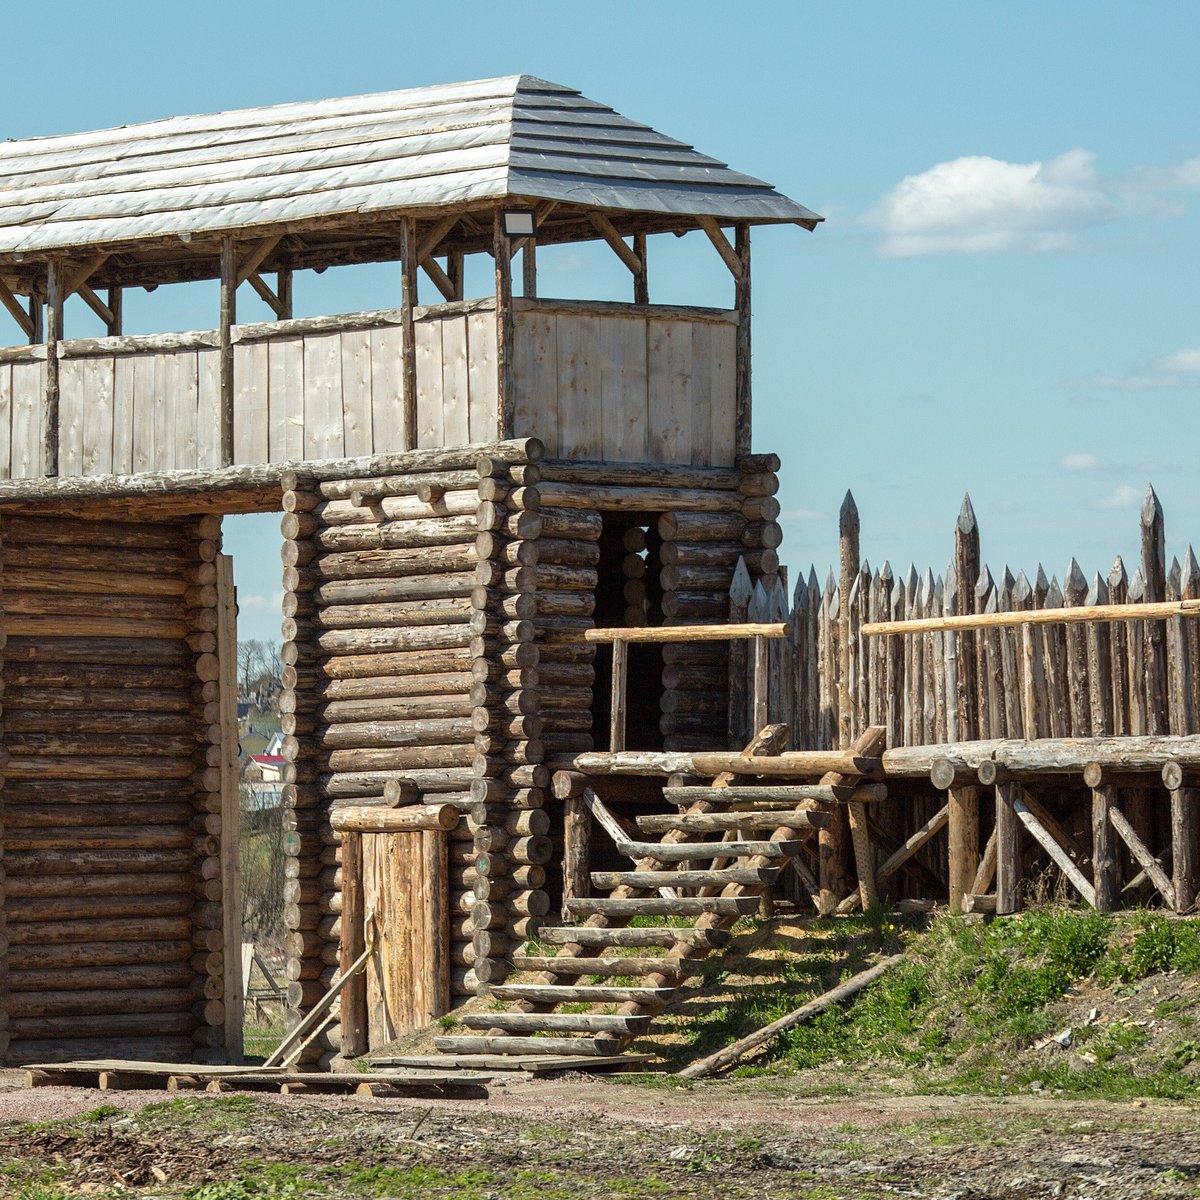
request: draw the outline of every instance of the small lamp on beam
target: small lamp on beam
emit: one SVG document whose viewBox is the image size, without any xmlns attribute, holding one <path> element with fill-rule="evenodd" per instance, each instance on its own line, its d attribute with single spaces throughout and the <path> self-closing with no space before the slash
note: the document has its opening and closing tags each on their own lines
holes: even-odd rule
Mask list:
<svg viewBox="0 0 1200 1200">
<path fill-rule="evenodd" d="M 510 239 L 515 239 L 537 238 L 536 217 L 534 211 L 530 209 L 506 209 L 501 211 L 501 221 L 503 233 Z"/>
</svg>

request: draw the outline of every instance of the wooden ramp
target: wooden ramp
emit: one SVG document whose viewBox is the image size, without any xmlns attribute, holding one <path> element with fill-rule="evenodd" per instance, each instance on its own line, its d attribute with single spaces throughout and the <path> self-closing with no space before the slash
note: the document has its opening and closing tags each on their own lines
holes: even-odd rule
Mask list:
<svg viewBox="0 0 1200 1200">
<path fill-rule="evenodd" d="M 677 813 L 637 817 L 638 835 L 617 821 L 577 773 L 559 771 L 553 779 L 556 797 L 581 802 L 634 863 L 629 871 L 592 871 L 591 882 L 606 896 L 566 898 L 565 914 L 581 923 L 541 929 L 537 940 L 553 948 L 553 953 L 521 953 L 513 958 L 516 971 L 535 975 L 535 981 L 492 986 L 491 996 L 509 1003 L 508 1011 L 467 1014 L 462 1022 L 476 1034 L 435 1037 L 436 1048 L 463 1066 L 486 1056 L 548 1054 L 569 1058 L 574 1069 L 587 1070 L 594 1064 L 646 1059 L 623 1053 L 676 998 L 687 981 L 703 973 L 705 960 L 726 946 L 735 921 L 758 911 L 763 897 L 809 837 L 829 821 L 809 786 L 736 787 L 734 775 L 717 776 L 710 788 L 664 788 L 664 798 L 677 804 Z M 778 754 L 786 734 L 781 726 L 768 726 L 749 744 L 749 753 Z"/>
</svg>

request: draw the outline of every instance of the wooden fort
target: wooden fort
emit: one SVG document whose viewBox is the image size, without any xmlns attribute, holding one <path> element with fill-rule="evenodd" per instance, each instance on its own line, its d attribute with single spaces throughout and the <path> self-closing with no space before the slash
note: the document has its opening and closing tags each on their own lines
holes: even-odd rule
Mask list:
<svg viewBox="0 0 1200 1200">
<path fill-rule="evenodd" d="M 1146 499 L 1139 570 L 1087 581 L 1073 562 L 1063 581 L 986 570 L 969 504 L 959 516 L 947 575 L 898 578 L 860 562 L 854 502 L 843 507 L 838 576 L 787 580 L 779 562 L 778 458 L 751 452 L 750 227 L 763 223 L 814 225 L 821 219 L 766 185 L 556 84 L 520 77 L 191 118 L 0 145 L 0 298 L 25 344 L 0 351 L 0 557 L 3 707 L 0 860 L 0 1046 L 10 1064 L 120 1059 L 214 1065 L 241 1058 L 235 590 L 221 539 L 224 514 L 282 513 L 286 983 L 300 1020 L 274 1061 L 330 1064 L 379 1047 L 485 990 L 502 1003 L 462 1014 L 466 1030 L 436 1039 L 446 1064 L 498 1053 L 612 1062 L 726 942 L 736 921 L 778 896 L 828 914 L 886 901 L 1006 915 L 1042 890 L 1107 911 L 1133 901 L 1193 912 L 1200 883 L 1200 567 L 1191 553 L 1168 570 L 1161 507 Z M 731 304 L 723 308 L 651 305 L 655 235 L 688 235 L 729 269 Z M 540 296 L 538 250 L 588 240 L 610 248 L 630 276 L 628 304 Z M 395 308 L 295 319 L 292 287 L 331 267 L 394 262 Z M 123 331 L 124 295 L 192 281 L 212 281 L 213 330 L 137 337 Z M 277 319 L 239 324 L 236 300 L 252 289 Z M 87 307 L 105 337 L 65 328 Z"/>
<path fill-rule="evenodd" d="M 3 580 L 4 790 L 0 1036 L 9 1064 L 108 1056 L 214 1063 L 241 1053 L 233 584 L 220 539 L 223 513 L 282 512 L 288 965 L 291 1001 L 309 1011 L 366 951 L 371 959 L 306 1053 L 358 1052 L 440 1012 L 508 972 L 512 953 L 560 893 L 561 809 L 547 809 L 550 763 L 609 746 L 611 649 L 581 639 L 587 628 L 723 621 L 738 557 L 768 582 L 779 568 L 775 457 L 750 454 L 750 227 L 771 222 L 813 227 L 820 218 L 762 183 L 556 84 L 522 77 L 172 120 L 0 146 L 0 296 L 19 344 L 0 351 L 0 570 Z M 727 646 L 702 642 L 638 646 L 620 658 L 637 679 L 625 721 L 629 748 L 683 751 L 726 745 Z M 721 309 L 650 304 L 654 236 L 692 232 L 729 268 L 731 304 Z M 629 303 L 562 301 L 538 295 L 537 247 L 584 241 L 605 242 L 629 272 Z M 303 273 L 372 262 L 396 263 L 394 309 L 294 319 L 293 282 Z M 130 290 L 214 279 L 212 330 L 137 337 L 124 332 L 122 299 Z M 236 299 L 252 288 L 278 319 L 239 325 Z M 485 296 L 464 294 L 472 255 L 489 264 Z M 105 336 L 77 337 L 65 325 L 87 305 Z M 418 304 L 418 276 L 438 302 Z"/>
</svg>

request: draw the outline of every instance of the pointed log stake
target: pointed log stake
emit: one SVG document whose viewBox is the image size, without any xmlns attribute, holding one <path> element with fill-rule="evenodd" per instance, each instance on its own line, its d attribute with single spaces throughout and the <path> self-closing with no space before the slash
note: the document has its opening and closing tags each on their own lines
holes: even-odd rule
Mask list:
<svg viewBox="0 0 1200 1200">
<path fill-rule="evenodd" d="M 728 1067 L 748 1053 L 773 1041 L 782 1033 L 817 1016 L 833 1005 L 863 990 L 901 962 L 905 956 L 900 954 L 890 957 L 854 976 L 785 1016 L 733 1043 L 725 1049 L 689 1065 L 679 1072 L 679 1077 L 690 1079 L 704 1078 Z"/>
</svg>

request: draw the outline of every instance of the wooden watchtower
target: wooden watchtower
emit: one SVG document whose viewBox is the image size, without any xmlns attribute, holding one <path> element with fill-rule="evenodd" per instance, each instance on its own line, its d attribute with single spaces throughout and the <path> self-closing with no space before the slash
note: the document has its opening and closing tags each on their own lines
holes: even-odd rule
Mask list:
<svg viewBox="0 0 1200 1200">
<path fill-rule="evenodd" d="M 548 764 L 605 743 L 608 662 L 576 635 L 588 626 L 722 620 L 737 558 L 762 575 L 778 570 L 774 456 L 750 455 L 750 226 L 770 222 L 813 226 L 822 219 L 758 181 L 554 83 L 519 77 L 210 115 L 0 145 L 0 297 L 26 344 L 0 350 L 0 570 L 4 599 L 4 875 L 0 875 L 0 1043 L 12 1063 L 98 1056 L 212 1061 L 240 1053 L 234 598 L 220 531 L 223 513 L 283 512 L 286 800 L 289 807 L 287 972 L 296 1006 L 311 1007 L 367 936 L 381 939 L 358 1025 L 325 1032 L 318 1049 L 359 1051 L 503 974 L 506 955 L 548 909 L 559 815 L 547 807 Z M 688 749 L 725 745 L 726 650 L 714 644 L 636 650 L 629 746 Z M 344 861 L 331 810 L 375 798 L 402 779 L 404 795 L 459 811 L 455 828 L 355 843 L 376 932 L 342 928 Z M 733 304 L 721 309 L 651 305 L 653 235 L 702 231 L 731 272 Z M 603 240 L 630 271 L 631 303 L 561 301 L 538 295 L 537 247 Z M 397 262 L 395 309 L 294 319 L 296 274 L 371 262 Z M 133 337 L 122 330 L 127 289 L 215 279 L 212 331 Z M 75 296 L 101 320 L 106 337 L 71 337 L 63 318 Z M 278 319 L 239 325 L 237 295 L 252 287 Z M 490 263 L 487 296 L 464 294 L 471 255 Z M 418 275 L 430 280 L 439 302 L 418 304 Z"/>
</svg>

